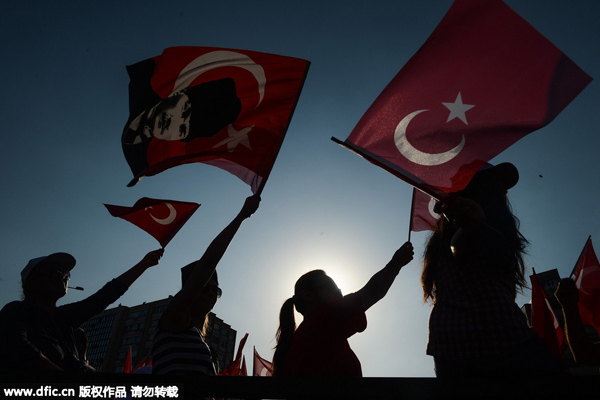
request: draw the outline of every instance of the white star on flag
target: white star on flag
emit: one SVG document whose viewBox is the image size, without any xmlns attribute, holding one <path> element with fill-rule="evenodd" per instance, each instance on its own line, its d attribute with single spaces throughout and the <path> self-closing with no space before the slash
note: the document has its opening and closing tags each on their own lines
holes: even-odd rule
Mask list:
<svg viewBox="0 0 600 400">
<path fill-rule="evenodd" d="M 228 151 L 230 152 L 234 150 L 240 143 L 249 149 L 252 149 L 250 145 L 249 140 L 247 135 L 253 127 L 253 126 L 245 128 L 239 131 L 235 130 L 230 124 L 228 130 L 229 137 L 220 142 L 213 147 L 214 148 L 227 144 Z"/>
<path fill-rule="evenodd" d="M 465 112 L 476 106 L 475 105 L 463 104 L 462 100 L 461 93 L 459 92 L 456 99 L 454 103 L 442 102 L 443 105 L 451 111 L 446 122 L 449 122 L 455 118 L 458 118 L 466 124 L 468 125 L 467 118 L 466 120 Z"/>
</svg>

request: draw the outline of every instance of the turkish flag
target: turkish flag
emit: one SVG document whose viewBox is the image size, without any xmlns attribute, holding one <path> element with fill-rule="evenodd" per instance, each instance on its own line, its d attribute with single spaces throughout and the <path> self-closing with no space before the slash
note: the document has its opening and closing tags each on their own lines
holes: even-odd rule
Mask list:
<svg viewBox="0 0 600 400">
<path fill-rule="evenodd" d="M 435 199 L 419 190 L 413 188 L 410 230 L 416 232 L 430 230 L 434 230 L 440 215 L 435 212 L 434 208 L 436 201 Z"/>
<path fill-rule="evenodd" d="M 146 198 L 142 198 L 135 203 L 133 207 L 127 207 L 104 204 L 112 216 L 121 218 L 128 221 L 142 229 L 158 240 L 162 247 L 164 248 L 198 208 L 201 204 L 187 202 Z"/>
<path fill-rule="evenodd" d="M 134 369 L 133 367 L 133 372 L 134 372 L 139 369 L 144 367 L 151 366 L 152 364 L 152 362 L 150 358 L 150 355 L 146 355 L 142 360 Z"/>
<path fill-rule="evenodd" d="M 560 357 L 564 351 L 567 345 L 564 334 L 551 307 L 544 291 L 540 284 L 534 269 L 533 274 L 530 278 L 532 286 L 531 313 L 531 325 L 534 330 L 546 343 L 554 354 Z"/>
<path fill-rule="evenodd" d="M 242 357 L 242 366 L 240 372 L 240 376 L 247 376 L 247 370 L 245 358 L 246 357 Z"/>
<path fill-rule="evenodd" d="M 127 353 L 125 363 L 123 369 L 123 373 L 132 373 L 132 369 L 131 350 L 131 346 L 130 346 Z"/>
<path fill-rule="evenodd" d="M 579 310 L 583 324 L 594 326 L 600 334 L 600 264 L 594 250 L 590 236 L 587 241 L 573 271 L 575 284 L 579 290 Z"/>
<path fill-rule="evenodd" d="M 134 185 L 141 177 L 154 175 L 174 166 L 187 163 L 202 162 L 222 168 L 237 176 L 251 186 L 254 194 L 269 175 L 278 153 L 300 94 L 309 65 L 307 60 L 250 51 L 205 47 L 175 47 L 165 49 L 161 55 L 127 67 L 130 78 L 130 115 L 122 136 L 123 151 L 134 176 L 129 186 Z"/>
<path fill-rule="evenodd" d="M 221 376 L 240 376 L 242 369 L 242 351 L 245 345 L 248 336 L 247 332 L 244 337 L 241 339 L 235 359 L 217 375 Z"/>
<path fill-rule="evenodd" d="M 272 376 L 272 363 L 260 357 L 255 348 L 254 351 L 253 374 L 253 376 Z"/>
<path fill-rule="evenodd" d="M 463 189 L 472 177 L 486 162 L 529 133 L 548 124 L 585 88 L 592 79 L 557 48 L 500 0 L 456 0 L 426 42 L 398 73 L 366 112 L 343 144 L 389 172 L 437 197 Z"/>
</svg>

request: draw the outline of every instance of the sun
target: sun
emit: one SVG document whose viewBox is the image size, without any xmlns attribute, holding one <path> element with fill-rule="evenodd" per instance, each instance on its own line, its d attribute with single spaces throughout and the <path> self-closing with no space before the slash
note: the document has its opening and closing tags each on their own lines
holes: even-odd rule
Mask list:
<svg viewBox="0 0 600 400">
<path fill-rule="evenodd" d="M 324 260 L 315 264 L 313 269 L 320 269 L 325 271 L 335 282 L 344 295 L 355 292 L 362 288 L 366 282 L 362 282 L 359 275 L 353 268 L 349 268 L 339 263 Z"/>
</svg>

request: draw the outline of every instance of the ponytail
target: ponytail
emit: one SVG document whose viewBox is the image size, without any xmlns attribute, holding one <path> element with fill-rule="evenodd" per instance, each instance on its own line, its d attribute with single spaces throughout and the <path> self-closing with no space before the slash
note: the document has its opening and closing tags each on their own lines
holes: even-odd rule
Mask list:
<svg viewBox="0 0 600 400">
<path fill-rule="evenodd" d="M 279 318 L 280 320 L 280 324 L 276 334 L 276 341 L 277 341 L 273 358 L 272 373 L 273 376 L 278 376 L 282 375 L 286 355 L 290 345 L 297 326 L 296 325 L 294 313 L 294 298 L 290 298 L 285 301 L 281 308 Z"/>
</svg>

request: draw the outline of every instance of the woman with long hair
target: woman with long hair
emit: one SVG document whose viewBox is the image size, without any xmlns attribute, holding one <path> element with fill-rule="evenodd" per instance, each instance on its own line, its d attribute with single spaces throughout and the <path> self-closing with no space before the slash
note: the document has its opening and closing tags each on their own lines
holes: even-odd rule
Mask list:
<svg viewBox="0 0 600 400">
<path fill-rule="evenodd" d="M 436 204 L 436 211 L 443 214 L 430 238 L 425 250 L 424 265 L 421 279 L 425 301 L 431 301 L 432 307 L 429 323 L 429 339 L 426 353 L 433 356 L 437 377 L 484 376 L 559 373 L 558 361 L 545 344 L 528 325 L 526 317 L 515 302 L 516 294 L 526 286 L 524 254 L 528 243 L 519 230 L 519 222 L 511 209 L 506 192 L 518 182 L 518 171 L 511 163 L 505 163 L 478 171 L 465 189 Z"/>
<path fill-rule="evenodd" d="M 331 277 L 321 270 L 313 270 L 300 277 L 295 285 L 294 296 L 285 301 L 280 312 L 280 325 L 276 335 L 277 344 L 273 360 L 273 376 L 363 376 L 360 362 L 346 340 L 355 333 L 364 331 L 367 325 L 365 311 L 385 296 L 402 267 L 413 259 L 413 248 L 411 242 L 406 242 L 394 255 L 391 261 L 371 278 L 365 286 L 357 292 L 344 296 Z M 294 308 L 304 317 L 302 322 L 297 328 L 294 314 Z"/>
</svg>

